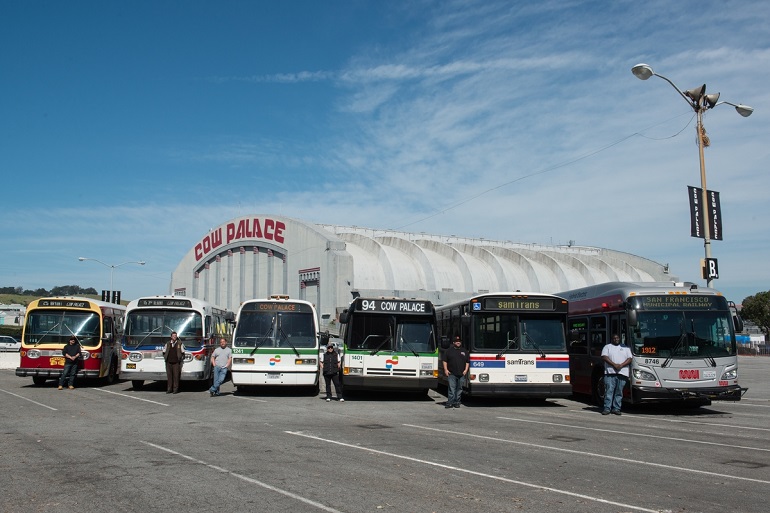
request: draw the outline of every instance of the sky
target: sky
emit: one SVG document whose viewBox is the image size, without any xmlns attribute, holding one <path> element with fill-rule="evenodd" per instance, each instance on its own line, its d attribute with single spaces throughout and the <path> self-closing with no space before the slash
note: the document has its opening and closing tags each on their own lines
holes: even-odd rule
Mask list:
<svg viewBox="0 0 770 513">
<path fill-rule="evenodd" d="M 0 285 L 33 289 L 67 285 L 121 290 L 123 299 L 168 293 L 171 273 L 194 244 L 210 229 L 238 216 L 257 214 L 283 215 L 308 222 L 553 245 L 593 246 L 631 253 L 669 266 L 671 274 L 702 285 L 703 240 L 691 237 L 687 185 L 701 187 L 695 113 L 673 86 L 656 75 L 643 82 L 630 73 L 633 65 L 645 62 L 683 91 L 707 84 L 707 93 L 721 92 L 720 100 L 753 106 L 755 113 L 745 119 L 726 103 L 704 113 L 704 124 L 711 144 L 705 151 L 707 187 L 720 193 L 724 240 L 710 244 L 720 272 L 713 285 L 735 302 L 770 288 L 770 172 L 770 94 L 770 3 L 757 1 L 558 1 L 480 0 L 114 1 L 0 0 L 0 241 Z"/>
</svg>

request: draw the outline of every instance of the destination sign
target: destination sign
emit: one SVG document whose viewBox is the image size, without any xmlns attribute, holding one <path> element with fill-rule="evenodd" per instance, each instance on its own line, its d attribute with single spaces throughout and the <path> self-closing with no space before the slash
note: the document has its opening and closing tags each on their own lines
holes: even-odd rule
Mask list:
<svg viewBox="0 0 770 513">
<path fill-rule="evenodd" d="M 193 303 L 189 300 L 183 299 L 161 298 L 147 298 L 138 300 L 138 306 L 143 307 L 168 307 L 191 308 Z"/>
<path fill-rule="evenodd" d="M 673 294 L 671 295 L 658 295 L 636 296 L 633 301 L 636 303 L 638 309 L 649 310 L 688 309 L 704 309 L 709 310 L 716 309 L 727 310 L 726 300 L 721 296 L 712 296 Z"/>
<path fill-rule="evenodd" d="M 56 299 L 54 300 L 40 300 L 38 305 L 42 307 L 51 307 L 68 308 L 91 309 L 91 304 L 87 301 L 72 300 L 60 299 Z"/>
<path fill-rule="evenodd" d="M 511 311 L 554 311 L 555 307 L 555 300 L 546 298 L 530 298 L 524 297 L 520 298 L 504 297 L 498 298 L 483 298 L 483 304 L 484 310 Z"/>
<path fill-rule="evenodd" d="M 243 304 L 241 308 L 241 312 L 264 312 L 273 313 L 288 312 L 309 313 L 313 312 L 311 306 L 303 303 L 299 303 L 283 301 L 278 301 L 266 302 L 251 302 Z"/>
<path fill-rule="evenodd" d="M 357 309 L 364 312 L 379 313 L 419 314 L 432 314 L 432 305 L 429 301 L 417 300 L 393 299 L 371 299 L 357 298 Z"/>
</svg>

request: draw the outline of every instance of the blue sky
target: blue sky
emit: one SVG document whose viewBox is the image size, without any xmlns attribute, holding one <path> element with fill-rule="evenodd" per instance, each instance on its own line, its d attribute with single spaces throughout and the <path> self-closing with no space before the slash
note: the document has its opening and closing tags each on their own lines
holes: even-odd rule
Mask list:
<svg viewBox="0 0 770 513">
<path fill-rule="evenodd" d="M 110 268 L 77 259 L 81 255 L 113 265 L 143 259 L 147 266 L 125 265 L 114 270 L 115 287 L 127 298 L 167 292 L 171 273 L 186 252 L 211 228 L 242 214 L 278 214 L 312 222 L 547 244 L 574 244 L 610 248 L 669 264 L 672 274 L 698 283 L 704 241 L 690 237 L 687 185 L 700 186 L 694 112 L 670 85 L 656 76 L 641 82 L 629 70 L 643 61 L 685 90 L 704 84 L 724 100 L 754 106 L 754 115 L 744 119 L 726 104 L 707 112 L 703 120 L 712 144 L 706 150 L 707 188 L 721 192 L 724 240 L 711 243 L 721 276 L 714 284 L 736 302 L 770 287 L 770 225 L 768 155 L 770 144 L 770 3 L 755 1 L 394 1 L 72 1 L 0 0 L 0 161 L 2 192 L 0 286 L 43 287 L 71 284 L 109 289 Z"/>
</svg>

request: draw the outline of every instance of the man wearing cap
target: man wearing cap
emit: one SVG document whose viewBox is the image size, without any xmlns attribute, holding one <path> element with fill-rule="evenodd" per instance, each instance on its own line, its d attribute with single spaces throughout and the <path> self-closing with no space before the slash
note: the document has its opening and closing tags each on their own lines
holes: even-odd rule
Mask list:
<svg viewBox="0 0 770 513">
<path fill-rule="evenodd" d="M 325 381 L 326 389 L 326 401 L 330 402 L 332 398 L 331 391 L 331 384 L 333 383 L 337 397 L 340 402 L 344 402 L 342 395 L 342 389 L 339 377 L 340 365 L 340 361 L 339 354 L 335 351 L 335 347 L 333 343 L 329 343 L 324 354 L 321 362 L 322 372 Z"/>
<path fill-rule="evenodd" d="M 74 380 L 77 373 L 78 363 L 80 356 L 80 346 L 75 336 L 73 334 L 66 345 L 62 349 L 62 354 L 65 359 L 64 367 L 59 380 L 58 390 L 62 390 L 66 382 L 68 382 L 68 389 L 74 389 Z"/>
<path fill-rule="evenodd" d="M 460 406 L 464 377 L 467 373 L 469 369 L 469 354 L 462 346 L 462 342 L 459 336 L 455 336 L 452 346 L 445 351 L 443 362 L 443 369 L 448 381 L 448 394 L 445 408 L 459 408 Z"/>
</svg>

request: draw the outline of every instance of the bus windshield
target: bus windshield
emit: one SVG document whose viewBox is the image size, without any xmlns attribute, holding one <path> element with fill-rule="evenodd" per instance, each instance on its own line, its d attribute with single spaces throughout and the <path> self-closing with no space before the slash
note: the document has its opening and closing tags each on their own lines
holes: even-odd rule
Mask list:
<svg viewBox="0 0 770 513">
<path fill-rule="evenodd" d="M 473 349 L 481 351 L 530 352 L 540 353 L 544 351 L 566 351 L 566 343 L 562 320 L 558 318 L 539 317 L 529 317 L 525 315 L 511 314 L 490 313 L 476 315 L 474 325 Z"/>
<path fill-rule="evenodd" d="M 432 324 L 427 321 L 423 322 L 403 322 L 398 325 L 396 341 L 397 345 L 396 350 L 402 352 L 425 353 L 433 353 L 436 349 L 436 343 Z"/>
<path fill-rule="evenodd" d="M 735 339 L 733 335 L 730 314 L 726 311 L 688 311 L 638 311 L 638 325 L 631 329 L 631 348 L 634 355 L 670 358 L 715 358 L 736 355 Z"/>
<path fill-rule="evenodd" d="M 317 339 L 314 327 L 313 314 L 306 312 L 296 313 L 282 312 L 278 313 L 274 312 L 243 311 L 239 320 L 234 343 L 234 347 L 269 348 L 308 348 L 315 347 Z"/>
<path fill-rule="evenodd" d="M 202 322 L 202 317 L 199 313 L 191 311 L 168 311 L 136 310 L 129 313 L 124 332 L 124 345 L 128 347 L 149 346 L 161 346 L 170 338 L 171 332 L 176 331 L 185 348 L 193 348 L 202 346 L 204 336 Z"/>
<path fill-rule="evenodd" d="M 99 316 L 95 313 L 68 310 L 64 311 L 50 310 L 39 310 L 28 313 L 25 328 L 26 343 L 35 345 L 42 344 L 63 344 L 67 343 L 71 335 L 75 335 L 81 345 L 94 347 L 100 345 L 100 335 Z"/>
</svg>

